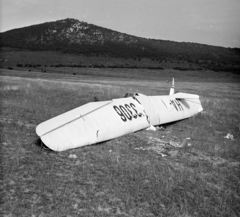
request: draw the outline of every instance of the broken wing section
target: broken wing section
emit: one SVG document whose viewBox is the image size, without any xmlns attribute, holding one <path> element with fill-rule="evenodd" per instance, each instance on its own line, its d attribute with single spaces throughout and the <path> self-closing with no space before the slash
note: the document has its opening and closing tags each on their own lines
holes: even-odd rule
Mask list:
<svg viewBox="0 0 240 217">
<path fill-rule="evenodd" d="M 111 104 L 108 107 L 97 119 L 99 128 L 97 142 L 100 142 L 115 138 L 123 135 L 135 132 L 148 127 L 149 125 L 147 118 L 145 114 L 144 109 L 137 101 L 132 98 L 122 98 L 118 99 L 113 99 Z"/>
<path fill-rule="evenodd" d="M 132 98 L 125 98 L 121 99 L 117 99 L 110 101 L 89 103 L 70 111 L 44 122 L 37 126 L 36 131 L 38 135 L 46 146 L 55 151 L 62 151 L 108 140 L 133 132 L 143 129 L 149 126 L 148 122 L 145 115 L 142 106 Z"/>
<path fill-rule="evenodd" d="M 192 116 L 202 111 L 203 109 L 198 95 L 190 94 L 178 93 L 168 96 L 148 96 L 140 94 L 136 95 L 137 100 L 142 104 L 148 117 L 148 119 L 151 125 L 159 125 L 176 121 L 191 117 Z"/>
</svg>

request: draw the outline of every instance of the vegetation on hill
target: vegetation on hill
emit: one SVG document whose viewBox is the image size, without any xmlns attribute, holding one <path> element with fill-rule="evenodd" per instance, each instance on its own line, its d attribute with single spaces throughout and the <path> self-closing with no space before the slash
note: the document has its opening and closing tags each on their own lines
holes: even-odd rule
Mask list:
<svg viewBox="0 0 240 217">
<path fill-rule="evenodd" d="M 0 34 L 1 43 L 1 47 L 20 48 L 20 49 L 36 51 L 55 51 L 63 53 L 89 56 L 117 58 L 122 58 L 127 59 L 131 58 L 140 61 L 145 58 L 160 63 L 168 61 L 182 62 L 183 61 L 188 63 L 188 65 L 195 64 L 199 67 L 216 70 L 234 71 L 237 72 L 240 68 L 240 49 L 236 48 L 226 48 L 193 43 L 177 42 L 161 40 L 147 39 L 129 35 L 76 20 L 77 19 L 66 19 L 53 22 L 49 22 L 17 29 L 14 29 Z M 178 66 L 180 70 L 185 68 Z"/>
</svg>

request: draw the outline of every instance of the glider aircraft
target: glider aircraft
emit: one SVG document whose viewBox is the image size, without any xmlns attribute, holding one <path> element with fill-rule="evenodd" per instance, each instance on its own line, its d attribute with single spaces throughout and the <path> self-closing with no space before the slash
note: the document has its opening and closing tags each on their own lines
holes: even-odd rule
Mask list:
<svg viewBox="0 0 240 217">
<path fill-rule="evenodd" d="M 50 149 L 54 151 L 62 151 L 102 142 L 147 128 L 152 125 L 155 126 L 177 121 L 188 118 L 202 111 L 203 109 L 198 95 L 183 93 L 175 93 L 174 88 L 174 78 L 173 80 L 169 95 L 155 96 L 148 96 L 138 93 L 132 94 L 132 96 L 124 98 L 114 99 L 107 101 L 91 102 L 41 123 L 36 128 L 36 133 L 44 144 Z"/>
</svg>

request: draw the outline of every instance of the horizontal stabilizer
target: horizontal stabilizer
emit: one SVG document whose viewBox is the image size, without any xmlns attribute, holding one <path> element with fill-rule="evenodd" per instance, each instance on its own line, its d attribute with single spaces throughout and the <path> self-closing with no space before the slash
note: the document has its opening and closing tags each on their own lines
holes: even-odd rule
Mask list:
<svg viewBox="0 0 240 217">
<path fill-rule="evenodd" d="M 199 99 L 199 95 L 193 94 L 181 93 L 177 93 L 172 96 L 175 97 L 177 99 Z"/>
</svg>

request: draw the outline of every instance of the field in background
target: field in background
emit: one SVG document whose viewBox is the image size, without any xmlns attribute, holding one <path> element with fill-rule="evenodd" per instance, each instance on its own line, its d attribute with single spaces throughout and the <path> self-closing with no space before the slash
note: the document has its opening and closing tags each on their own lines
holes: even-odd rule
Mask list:
<svg viewBox="0 0 240 217">
<path fill-rule="evenodd" d="M 16 69 L 17 66 L 20 69 L 29 70 L 42 69 L 46 70 L 50 67 L 58 69 L 64 67 L 73 67 L 77 68 L 86 67 L 102 68 L 106 69 L 111 68 L 119 68 L 117 69 L 126 68 L 142 68 L 149 69 L 153 68 L 158 69 L 180 69 L 184 71 L 189 70 L 200 70 L 213 69 L 219 71 L 224 71 L 228 70 L 238 72 L 238 58 L 232 53 L 233 56 L 230 56 L 231 50 L 228 57 L 224 58 L 225 54 L 218 53 L 217 51 L 206 51 L 208 54 L 212 52 L 225 60 L 223 61 L 219 59 L 217 63 L 215 58 L 206 60 L 206 56 L 202 57 L 196 55 L 195 50 L 192 55 L 183 57 L 184 50 L 179 50 L 181 54 L 174 56 L 170 55 L 169 58 L 162 53 L 163 56 L 160 59 L 152 56 L 138 58 L 137 56 L 125 57 L 129 55 L 124 55 L 116 57 L 111 56 L 111 54 L 99 54 L 83 55 L 50 51 L 33 51 L 7 47 L 3 47 L 0 51 L 0 65 L 2 68 L 6 68 L 10 67 Z M 176 47 L 173 47 L 174 52 L 177 52 Z"/>
<path fill-rule="evenodd" d="M 90 101 L 105 100 L 124 96 L 126 92 L 140 92 L 144 94 L 168 94 L 170 84 L 165 79 L 171 79 L 173 73 L 166 77 L 153 80 L 144 80 L 145 77 L 128 79 L 122 78 L 58 74 L 17 72 L 13 70 L 6 71 L 2 70 L 0 84 L 1 112 L 0 116 L 1 132 L 1 204 L 0 211 L 3 216 L 174 216 L 188 217 L 193 216 L 240 216 L 240 210 L 240 123 L 240 87 L 236 80 L 229 79 L 226 83 L 218 77 L 208 79 L 203 77 L 199 78 L 201 82 L 197 82 L 191 77 L 179 78 L 175 84 L 177 91 L 200 94 L 204 112 L 192 118 L 166 126 L 162 129 L 154 132 L 142 131 L 99 144 L 58 153 L 46 151 L 40 147 L 35 131 L 35 126 L 47 119 L 79 106 Z M 166 147 L 164 151 L 165 155 L 160 152 L 159 140 L 180 142 L 187 137 L 191 137 L 191 145 L 183 148 Z M 227 133 L 233 134 L 234 140 L 223 139 Z"/>
</svg>

